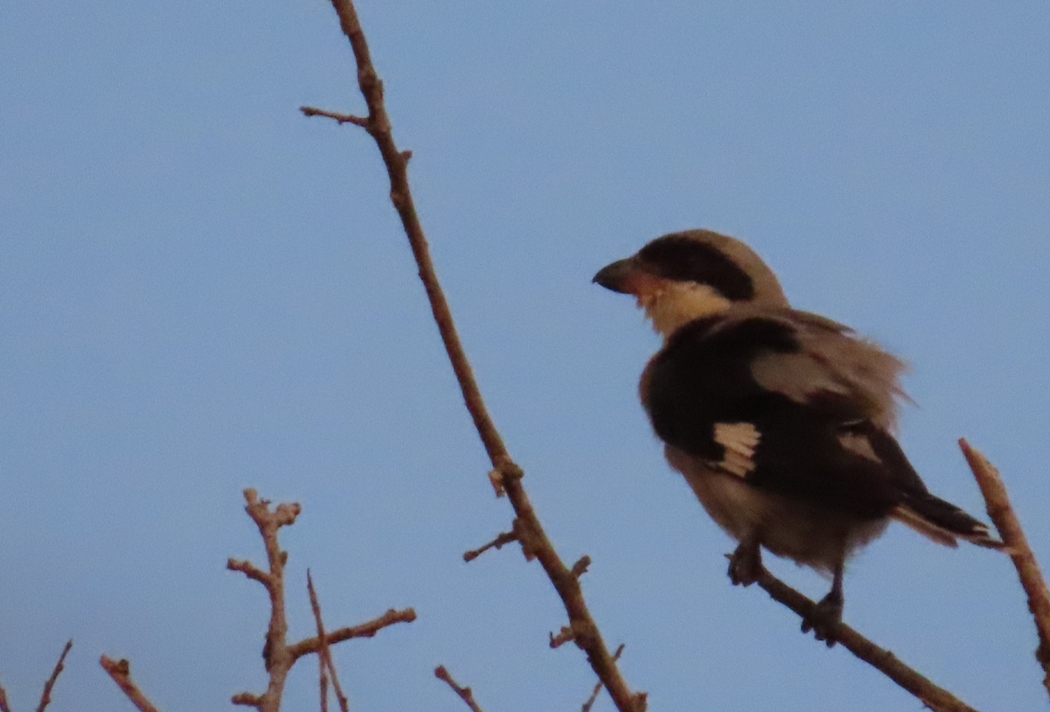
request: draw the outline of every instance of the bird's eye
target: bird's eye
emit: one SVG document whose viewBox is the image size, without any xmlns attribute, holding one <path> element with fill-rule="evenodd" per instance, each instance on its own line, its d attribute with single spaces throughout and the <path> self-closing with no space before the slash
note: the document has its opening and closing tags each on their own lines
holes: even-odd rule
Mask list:
<svg viewBox="0 0 1050 712">
<path fill-rule="evenodd" d="M 650 271 L 662 277 L 678 281 L 691 281 L 712 286 L 725 297 L 733 301 L 748 301 L 754 297 L 755 290 L 753 282 L 746 272 L 722 251 L 710 244 L 680 235 L 669 235 L 657 239 L 643 247 L 638 256 Z"/>
</svg>

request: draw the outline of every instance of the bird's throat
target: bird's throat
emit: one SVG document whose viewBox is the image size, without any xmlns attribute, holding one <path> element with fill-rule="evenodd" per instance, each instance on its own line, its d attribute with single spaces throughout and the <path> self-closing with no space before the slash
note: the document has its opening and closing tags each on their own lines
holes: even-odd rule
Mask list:
<svg viewBox="0 0 1050 712">
<path fill-rule="evenodd" d="M 687 283 L 666 282 L 657 288 L 637 295 L 638 306 L 643 309 L 654 329 L 666 339 L 680 327 L 688 322 L 725 311 L 731 306 L 731 302 L 710 286 L 693 282 Z"/>
</svg>

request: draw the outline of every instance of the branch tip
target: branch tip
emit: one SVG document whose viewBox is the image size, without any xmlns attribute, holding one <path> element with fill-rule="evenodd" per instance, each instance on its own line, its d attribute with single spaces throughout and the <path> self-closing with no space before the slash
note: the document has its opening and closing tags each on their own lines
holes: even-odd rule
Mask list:
<svg viewBox="0 0 1050 712">
<path fill-rule="evenodd" d="M 303 115 L 307 117 L 312 117 L 317 116 L 329 118 L 334 120 L 340 125 L 346 123 L 350 123 L 363 128 L 369 129 L 371 125 L 368 118 L 349 114 L 329 111 L 310 106 L 301 106 L 300 110 Z"/>
<path fill-rule="evenodd" d="M 1017 572 L 1021 584 L 1026 594 L 1028 607 L 1033 617 L 1039 642 L 1035 656 L 1044 672 L 1043 684 L 1050 695 L 1050 591 L 1008 495 L 1005 485 L 996 467 L 979 451 L 961 437 L 959 444 L 964 455 L 985 500 L 987 513 L 995 526 Z"/>
<path fill-rule="evenodd" d="M 130 674 L 130 662 L 126 659 L 115 661 L 103 654 L 100 658 L 100 664 L 124 693 L 140 712 L 158 712 L 156 708 L 144 695 L 131 679 Z"/>
<path fill-rule="evenodd" d="M 51 700 L 51 692 L 58 677 L 64 668 L 64 662 L 67 655 L 70 651 L 74 641 L 71 639 L 66 642 L 54 667 L 51 675 L 45 683 L 39 703 L 36 712 L 44 712 Z M 6 705 L 6 698 L 3 703 Z"/>
<path fill-rule="evenodd" d="M 439 665 L 434 671 L 435 677 L 445 682 L 465 702 L 472 712 L 483 712 L 477 704 L 473 697 L 471 688 L 458 685 L 443 665 Z"/>
<path fill-rule="evenodd" d="M 496 538 L 480 547 L 476 549 L 468 551 L 463 554 L 464 561 L 468 562 L 472 561 L 486 551 L 493 548 L 500 550 L 503 545 L 517 540 L 517 535 L 513 532 L 504 532 L 499 534 Z"/>
</svg>

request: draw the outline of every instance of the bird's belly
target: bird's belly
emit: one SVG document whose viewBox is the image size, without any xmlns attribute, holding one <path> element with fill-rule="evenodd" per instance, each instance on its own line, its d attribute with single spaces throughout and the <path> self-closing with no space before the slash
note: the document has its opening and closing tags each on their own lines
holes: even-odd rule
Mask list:
<svg viewBox="0 0 1050 712">
<path fill-rule="evenodd" d="M 704 508 L 719 526 L 738 541 L 754 536 L 771 552 L 824 572 L 831 572 L 847 558 L 851 551 L 879 535 L 886 527 L 888 519 L 864 520 L 830 511 L 826 507 L 758 489 L 745 482 L 741 477 L 710 468 L 691 456 L 671 446 L 666 446 L 665 453 L 670 464 L 683 475 Z"/>
</svg>

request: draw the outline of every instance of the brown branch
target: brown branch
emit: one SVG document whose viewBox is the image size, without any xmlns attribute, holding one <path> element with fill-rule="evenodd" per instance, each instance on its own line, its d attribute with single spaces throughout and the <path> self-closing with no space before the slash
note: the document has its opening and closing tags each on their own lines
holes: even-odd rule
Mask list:
<svg viewBox="0 0 1050 712">
<path fill-rule="evenodd" d="M 348 712 L 348 701 L 342 691 L 332 657 L 327 637 L 324 628 L 319 601 L 308 569 L 307 574 L 307 582 L 311 606 L 317 629 L 319 644 L 319 659 L 321 667 L 322 695 L 322 708 L 327 711 L 327 688 L 324 670 L 327 668 L 341 711 Z"/>
<path fill-rule="evenodd" d="M 407 623 L 416 620 L 416 613 L 412 608 L 400 610 L 391 609 L 379 617 L 360 625 L 341 628 L 326 634 L 325 641 L 329 646 L 352 638 L 371 638 L 380 630 L 398 623 Z M 308 654 L 317 653 L 322 642 L 316 636 L 304 639 L 288 647 L 289 654 L 296 659 Z"/>
<path fill-rule="evenodd" d="M 517 540 L 518 538 L 516 534 L 512 532 L 502 532 L 495 539 L 476 549 L 468 551 L 463 554 L 464 561 L 469 562 L 475 559 L 483 553 L 491 548 L 500 549 L 503 545 Z"/>
<path fill-rule="evenodd" d="M 58 677 L 64 668 L 64 661 L 72 646 L 73 640 L 68 640 L 65 645 L 58 660 L 55 665 L 51 675 L 44 685 L 43 691 L 36 712 L 43 712 L 49 704 L 51 700 L 50 696 L 55 683 Z"/>
<path fill-rule="evenodd" d="M 302 509 L 298 504 L 279 504 L 271 512 L 268 500 L 259 500 L 255 489 L 249 488 L 244 491 L 247 513 L 256 524 L 264 543 L 268 561 L 269 571 L 263 571 L 248 562 L 231 559 L 227 562 L 227 569 L 241 572 L 264 585 L 270 597 L 271 613 L 263 653 L 265 667 L 270 676 L 266 690 L 261 696 L 243 692 L 231 698 L 234 704 L 256 707 L 261 712 L 278 712 L 287 675 L 296 659 L 289 651 L 287 643 L 287 623 L 284 588 L 284 568 L 287 561 L 287 553 L 279 548 L 278 531 L 280 527 L 293 524 Z"/>
<path fill-rule="evenodd" d="M 960 439 L 959 444 L 985 499 L 987 511 L 1010 555 L 1028 600 L 1028 607 L 1033 616 L 1039 640 L 1035 655 L 1045 674 L 1043 681 L 1044 686 L 1050 694 L 1050 592 L 1018 518 L 1010 503 L 1005 486 L 996 468 L 978 451 L 970 446 L 965 439 Z"/>
<path fill-rule="evenodd" d="M 840 622 L 830 629 L 831 637 L 858 658 L 874 667 L 920 700 L 924 705 L 937 712 L 975 712 L 977 711 L 899 660 L 892 652 L 878 646 L 850 627 Z M 816 603 L 776 578 L 763 567 L 760 571 L 756 583 L 774 599 L 792 610 L 804 619 L 811 620 L 816 616 Z"/>
<path fill-rule="evenodd" d="M 367 128 L 368 124 L 367 119 L 354 115 L 328 111 L 310 106 L 301 106 L 300 110 L 306 117 L 319 116 L 330 118 L 337 121 L 340 125 L 344 123 L 351 123 L 361 127 Z"/>
<path fill-rule="evenodd" d="M 396 146 L 383 98 L 383 87 L 371 59 L 369 49 L 352 0 L 331 0 L 344 33 L 349 39 L 356 61 L 359 86 L 368 108 L 365 128 L 376 142 L 389 175 L 391 200 L 402 221 L 433 315 L 472 420 L 498 477 L 492 481 L 502 483 L 520 523 L 522 547 L 536 556 L 563 601 L 579 647 L 584 650 L 592 668 L 605 685 L 620 712 L 640 712 L 645 709 L 645 694 L 632 692 L 618 669 L 585 603 L 578 580 L 561 560 L 542 527 L 521 482 L 523 471 L 511 458 L 487 410 L 455 327 L 449 306 L 441 288 L 430 256 L 426 239 L 413 202 L 407 175 L 407 155 Z"/>
<path fill-rule="evenodd" d="M 595 685 L 589 698 L 582 704 L 581 712 L 590 712 L 597 699 L 603 686 L 600 679 Z M 625 644 L 621 643 L 617 648 L 613 656 L 614 661 L 619 659 L 625 647 Z"/>
<path fill-rule="evenodd" d="M 473 698 L 472 691 L 470 687 L 462 687 L 457 684 L 448 672 L 444 666 L 438 666 L 434 672 L 435 676 L 447 683 L 466 704 L 472 712 L 483 712 Z"/>
<path fill-rule="evenodd" d="M 100 659 L 100 664 L 140 712 L 158 712 L 157 708 L 149 701 L 130 678 L 130 663 L 125 659 L 115 661 L 103 654 Z"/>
</svg>

